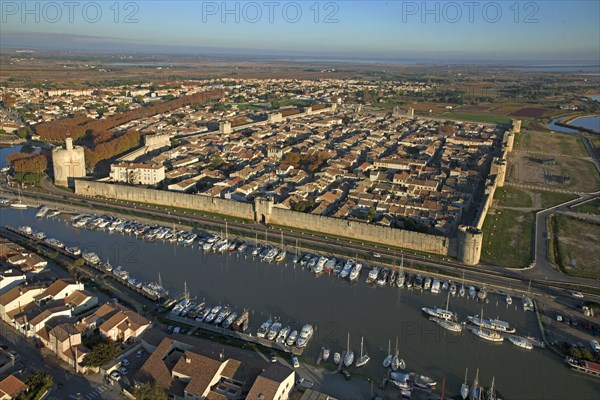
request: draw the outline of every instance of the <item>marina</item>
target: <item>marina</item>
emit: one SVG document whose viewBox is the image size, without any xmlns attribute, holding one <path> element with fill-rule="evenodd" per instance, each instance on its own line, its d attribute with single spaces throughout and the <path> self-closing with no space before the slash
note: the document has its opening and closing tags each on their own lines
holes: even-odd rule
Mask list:
<svg viewBox="0 0 600 400">
<path fill-rule="evenodd" d="M 339 267 L 340 274 L 347 262 L 324 263 L 323 268 L 332 271 L 316 273 L 308 265 L 318 266 L 320 256 L 303 257 L 295 263 L 296 249 L 288 248 L 285 259 L 278 263 L 263 262 L 258 255 L 253 257 L 253 243 L 243 252 L 229 250 L 217 253 L 202 250 L 204 245 L 186 245 L 160 240 L 142 240 L 132 233 L 128 235 L 108 230 L 75 228 L 65 213 L 53 219 L 35 217 L 37 209 L 19 210 L 3 208 L 0 213 L 4 225 L 31 227 L 32 232 L 43 232 L 64 243 L 65 247 L 77 247 L 84 253 L 94 252 L 102 261 L 109 260 L 114 267 L 120 266 L 142 282 L 155 282 L 161 272 L 164 287 L 173 296 L 180 293 L 185 281 L 193 302 L 232 307 L 238 314 L 247 308 L 249 315 L 248 331 L 255 337 L 260 325 L 269 319 L 279 320 L 283 328 L 289 326 L 299 337 L 304 325 L 309 324 L 314 328 L 311 340 L 301 356 L 317 359 L 323 346 L 333 355 L 323 362 L 332 363 L 337 358 L 341 365 L 351 350 L 358 360 L 361 341 L 371 361 L 359 368 L 366 373 L 379 377 L 384 373 L 382 362 L 388 354 L 388 340 L 398 336 L 401 356 L 409 370 L 440 382 L 445 375 L 447 392 L 457 392 L 462 384 L 465 365 L 472 370 L 483 366 L 481 381 L 490 382 L 493 376 L 506 398 L 540 397 L 539 388 L 520 385 L 520 379 L 501 366 L 511 363 L 537 366 L 528 373 L 528 381 L 549 382 L 541 389 L 546 398 L 564 398 L 578 392 L 580 398 L 590 398 L 597 394 L 597 384 L 582 378 L 561 379 L 566 372 L 563 363 L 549 352 L 536 350 L 526 351 L 509 343 L 493 346 L 471 334 L 451 332 L 437 327 L 423 315 L 421 308 L 444 308 L 447 296 L 442 286 L 439 295 L 423 289 L 426 276 L 413 273 L 406 267 L 407 279 L 402 287 L 390 286 L 388 277 L 384 285 L 377 284 L 386 268 L 379 268 L 376 283 L 366 283 L 369 272 L 362 271 L 361 278 L 353 283 L 336 275 L 334 270 Z M 508 307 L 504 296 L 487 289 L 485 301 L 477 301 L 477 291 L 474 287 L 474 296 L 461 297 L 458 290 L 451 300 L 450 309 L 463 321 L 467 316 L 480 314 L 482 304 L 485 314 L 508 322 L 523 336 L 539 336 L 535 313 L 524 312 L 521 299 L 513 295 L 515 303 Z M 224 330 L 222 326 L 208 324 L 207 329 Z M 458 279 L 454 283 L 462 289 L 462 281 Z M 174 316 L 188 322 L 189 318 Z M 361 268 L 371 270 L 371 265 Z"/>
</svg>

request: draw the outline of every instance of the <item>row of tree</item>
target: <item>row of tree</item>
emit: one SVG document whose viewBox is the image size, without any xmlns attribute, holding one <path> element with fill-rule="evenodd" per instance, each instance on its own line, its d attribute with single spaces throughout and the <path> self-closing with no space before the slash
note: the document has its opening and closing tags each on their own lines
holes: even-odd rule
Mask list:
<svg viewBox="0 0 600 400">
<path fill-rule="evenodd" d="M 78 117 L 68 118 L 42 123 L 35 126 L 36 132 L 43 138 L 49 140 L 64 140 L 69 134 L 73 139 L 77 139 L 87 134 L 98 136 L 109 130 L 118 126 L 137 119 L 146 118 L 158 114 L 164 113 L 196 103 L 203 102 L 222 97 L 225 93 L 221 88 L 189 95 L 185 95 L 169 101 L 157 102 L 147 106 L 132 110 L 116 114 L 106 119 L 91 119 L 87 117 Z"/>
<path fill-rule="evenodd" d="M 7 157 L 7 161 L 11 164 L 15 173 L 41 173 L 47 168 L 48 164 L 48 159 L 46 155 L 41 153 L 27 153 L 20 152 L 11 154 Z"/>
<path fill-rule="evenodd" d="M 141 136 L 140 132 L 135 129 L 130 129 L 124 134 L 107 141 L 100 143 L 93 148 L 84 147 L 86 166 L 90 169 L 94 169 L 97 163 L 125 152 L 139 145 Z"/>
</svg>

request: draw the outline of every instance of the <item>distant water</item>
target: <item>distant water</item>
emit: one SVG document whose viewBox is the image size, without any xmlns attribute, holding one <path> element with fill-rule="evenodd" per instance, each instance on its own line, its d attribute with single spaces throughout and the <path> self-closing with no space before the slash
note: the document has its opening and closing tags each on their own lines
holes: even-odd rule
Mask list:
<svg viewBox="0 0 600 400">
<path fill-rule="evenodd" d="M 570 372 L 558 357 L 546 350 L 522 350 L 509 343 L 491 344 L 474 337 L 471 333 L 453 334 L 442 330 L 422 315 L 421 307 L 442 306 L 446 300 L 445 291 L 438 295 L 389 287 L 375 288 L 365 283 L 366 270 L 357 284 L 350 285 L 348 281 L 327 275 L 316 277 L 313 273 L 290 262 L 279 264 L 266 264 L 244 256 L 205 254 L 196 247 L 180 247 L 159 242 L 149 242 L 118 234 L 74 228 L 59 219 L 35 219 L 36 210 L 17 210 L 6 208 L 0 210 L 0 223 L 13 226 L 28 225 L 70 245 L 77 245 L 85 250 L 97 252 L 103 260 L 109 259 L 114 266 L 121 265 L 134 277 L 147 281 L 155 281 L 161 272 L 163 284 L 173 293 L 182 291 L 184 280 L 192 295 L 211 304 L 229 304 L 239 311 L 244 307 L 250 310 L 251 329 L 255 332 L 258 325 L 270 317 L 279 317 L 283 323 L 298 327 L 305 323 L 312 323 L 317 329 L 305 356 L 316 359 L 321 346 L 328 346 L 335 352 L 345 350 L 348 332 L 352 349 L 358 353 L 361 340 L 364 336 L 365 349 L 373 359 L 361 371 L 377 377 L 384 376 L 382 362 L 387 354 L 388 340 L 392 341 L 392 352 L 398 335 L 400 353 L 406 362 L 408 371 L 417 371 L 438 380 L 438 394 L 445 376 L 447 394 L 457 394 L 468 366 L 470 382 L 474 377 L 476 369 L 480 369 L 479 382 L 489 386 L 494 376 L 497 388 L 509 399 L 598 399 L 600 388 L 598 381 Z M 515 297 L 511 307 L 507 307 L 503 296 L 489 294 L 490 302 L 484 306 L 484 314 L 511 322 L 524 335 L 540 336 L 534 313 L 522 311 L 521 300 Z M 481 303 L 457 297 L 450 299 L 450 308 L 463 318 L 482 312 Z M 353 366 L 350 373 L 359 372 Z"/>
<path fill-rule="evenodd" d="M 578 118 L 570 122 L 570 126 L 571 125 L 593 130 L 600 133 L 600 116 L 590 116 L 588 117 L 584 117 Z"/>
<path fill-rule="evenodd" d="M 578 130 L 557 125 L 557 122 L 559 122 L 567 118 L 563 116 L 555 119 L 548 123 L 547 126 L 550 130 L 566 133 L 578 133 Z"/>
<path fill-rule="evenodd" d="M 600 68 L 600 66 L 594 65 L 569 66 L 567 65 L 550 65 L 546 66 L 542 65 L 535 66 L 524 66 L 514 67 L 508 68 L 515 71 L 532 72 L 580 72 L 584 71 L 595 72 Z"/>
<path fill-rule="evenodd" d="M 20 151 L 20 150 L 22 146 L 14 146 L 12 147 L 8 147 L 0 148 L 0 168 L 5 167 L 7 164 L 7 157 L 11 154 Z"/>
</svg>

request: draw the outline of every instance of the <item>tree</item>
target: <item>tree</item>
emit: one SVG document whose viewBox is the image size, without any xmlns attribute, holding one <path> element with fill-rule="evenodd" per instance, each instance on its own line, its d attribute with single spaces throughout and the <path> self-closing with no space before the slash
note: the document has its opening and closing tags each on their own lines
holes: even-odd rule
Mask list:
<svg viewBox="0 0 600 400">
<path fill-rule="evenodd" d="M 154 381 L 148 382 L 138 386 L 134 389 L 133 396 L 138 400 L 167 400 L 167 395 L 164 389 L 163 389 Z"/>
<path fill-rule="evenodd" d="M 112 360 L 118 355 L 119 351 L 118 347 L 113 343 L 101 342 L 94 346 L 90 352 L 86 355 L 83 361 L 83 365 L 94 367 L 99 367 L 106 364 Z"/>
<path fill-rule="evenodd" d="M 25 138 L 31 135 L 32 133 L 32 129 L 26 126 L 21 126 L 23 127 L 19 127 L 16 131 L 17 136 L 18 136 L 21 138 Z"/>
<path fill-rule="evenodd" d="M 45 372 L 41 371 L 35 371 L 30 374 L 26 378 L 24 383 L 28 385 L 28 390 L 20 395 L 17 399 L 20 400 L 29 400 L 38 399 L 49 389 L 54 385 L 54 382 L 52 376 Z"/>
<path fill-rule="evenodd" d="M 375 218 L 377 215 L 377 211 L 375 207 L 376 206 L 371 206 L 368 210 L 367 218 L 369 222 L 372 222 Z"/>
</svg>

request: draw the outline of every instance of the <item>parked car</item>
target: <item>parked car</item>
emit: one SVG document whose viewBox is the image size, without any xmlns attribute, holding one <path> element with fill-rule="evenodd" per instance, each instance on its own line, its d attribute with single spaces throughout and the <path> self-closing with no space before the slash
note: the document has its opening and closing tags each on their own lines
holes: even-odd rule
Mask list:
<svg viewBox="0 0 600 400">
<path fill-rule="evenodd" d="M 270 361 L 273 363 L 277 362 L 277 358 L 275 353 L 270 353 Z"/>
<path fill-rule="evenodd" d="M 116 381 L 119 381 L 121 377 L 121 376 L 118 371 L 114 371 L 110 374 L 110 378 Z"/>
<path fill-rule="evenodd" d="M 561 322 L 563 321 L 563 317 L 559 314 L 557 314 L 556 317 L 556 321 Z"/>
<path fill-rule="evenodd" d="M 312 389 L 314 385 L 314 383 L 307 380 L 303 378 L 301 378 L 297 381 L 297 385 L 298 385 L 303 388 L 308 389 Z"/>
<path fill-rule="evenodd" d="M 293 356 L 292 359 L 292 364 L 294 368 L 298 368 L 300 366 L 298 358 L 295 356 Z"/>
<path fill-rule="evenodd" d="M 582 298 L 584 297 L 582 293 L 578 291 L 571 291 L 571 295 L 576 298 Z"/>
<path fill-rule="evenodd" d="M 119 368 L 119 373 L 122 375 L 127 375 L 128 371 L 127 368 L 123 367 Z"/>
<path fill-rule="evenodd" d="M 129 360 L 125 358 L 121 360 L 121 366 L 126 367 L 128 367 L 130 364 Z"/>
<path fill-rule="evenodd" d="M 351 376 L 349 372 L 347 370 L 343 370 L 342 368 L 341 373 L 344 377 L 347 380 L 351 380 Z"/>
<path fill-rule="evenodd" d="M 143 354 L 143 351 L 142 350 L 138 350 L 136 354 L 136 358 L 141 358 Z"/>
</svg>

